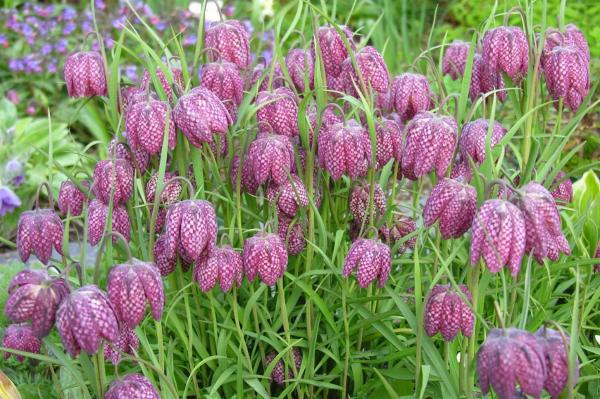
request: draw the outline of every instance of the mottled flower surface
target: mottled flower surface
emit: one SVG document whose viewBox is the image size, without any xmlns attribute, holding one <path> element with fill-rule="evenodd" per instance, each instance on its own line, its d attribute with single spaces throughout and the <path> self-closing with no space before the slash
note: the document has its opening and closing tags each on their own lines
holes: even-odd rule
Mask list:
<svg viewBox="0 0 600 399">
<path fill-rule="evenodd" d="M 127 111 L 126 117 L 127 138 L 132 148 L 141 148 L 149 154 L 154 155 L 160 153 L 163 143 L 165 134 L 167 134 L 167 144 L 170 150 L 175 149 L 176 139 L 176 131 L 174 117 L 167 102 L 165 102 L 149 98 L 145 100 L 138 101 L 131 105 Z"/>
<path fill-rule="evenodd" d="M 356 64 L 358 71 L 355 68 L 351 58 L 347 58 L 342 64 L 341 74 L 340 77 L 342 81 L 343 88 L 346 93 L 355 97 L 359 97 L 358 93 L 363 91 L 362 83 L 364 84 L 367 91 L 365 94 L 371 93 L 371 91 L 379 93 L 384 93 L 388 90 L 389 84 L 389 72 L 382 56 L 373 46 L 366 46 L 354 54 Z"/>
<path fill-rule="evenodd" d="M 70 97 L 80 97 L 103 96 L 107 95 L 107 86 L 104 62 L 100 53 L 93 51 L 87 52 L 79 52 L 69 55 L 66 60 L 64 66 L 64 76 L 68 93 Z"/>
<path fill-rule="evenodd" d="M 111 195 L 114 206 L 123 205 L 131 196 L 133 191 L 133 186 L 134 174 L 130 163 L 123 159 L 118 158 L 113 160 L 102 160 L 97 162 L 94 171 L 92 189 L 97 198 L 106 205 L 110 204 Z"/>
<path fill-rule="evenodd" d="M 129 374 L 123 378 L 114 380 L 105 394 L 104 399 L 160 399 L 160 395 L 151 383 L 150 381 L 140 374 Z"/>
<path fill-rule="evenodd" d="M 249 172 L 253 175 L 255 182 L 259 185 L 271 180 L 276 184 L 283 184 L 287 179 L 295 164 L 294 148 L 291 140 L 286 136 L 262 133 L 258 135 L 256 139 L 250 145 L 247 156 Z"/>
<path fill-rule="evenodd" d="M 8 289 L 8 297 L 6 301 L 4 310 L 7 318 L 14 323 L 22 323 L 30 320 L 32 333 L 39 338 L 47 336 L 54 324 L 56 312 L 59 306 L 70 291 L 68 284 L 64 279 L 49 276 L 46 269 L 25 269 L 14 276 L 11 280 Z"/>
<path fill-rule="evenodd" d="M 237 107 L 241 104 L 243 97 L 244 83 L 238 67 L 234 63 L 223 61 L 225 62 L 214 62 L 203 65 L 200 71 L 200 86 L 206 88 L 216 94 L 229 112 L 233 120 L 237 114 Z"/>
<path fill-rule="evenodd" d="M 62 303 L 57 312 L 56 319 L 56 325 L 63 344 L 68 353 L 73 357 L 77 357 L 82 349 L 92 355 L 98 352 L 102 339 L 112 342 L 118 338 L 118 322 L 112 306 L 106 294 L 94 285 L 86 285 L 71 293 Z"/>
<path fill-rule="evenodd" d="M 69 180 L 66 180 L 61 183 L 58 199 L 58 206 L 60 211 L 65 215 L 69 213 L 73 216 L 78 216 L 82 213 L 84 204 L 87 200 L 87 196 L 76 184 Z M 89 190 L 91 184 L 85 180 L 80 182 L 85 188 Z"/>
<path fill-rule="evenodd" d="M 165 172 L 162 184 L 164 188 L 159 198 L 159 202 L 166 205 L 172 204 L 178 200 L 183 190 L 180 180 L 176 180 L 170 181 L 177 176 L 175 173 L 169 172 Z M 158 181 L 158 173 L 153 172 L 148 181 L 145 190 L 147 203 L 154 203 L 156 194 L 156 188 Z"/>
<path fill-rule="evenodd" d="M 256 180 L 253 173 L 250 168 L 249 161 L 247 157 L 244 158 L 242 167 L 240 168 L 240 155 L 235 155 L 232 161 L 230 169 L 230 178 L 233 189 L 237 191 L 237 185 L 238 173 L 241 173 L 240 180 L 240 189 L 242 192 L 245 191 L 251 194 L 256 194 L 259 187 L 259 185 Z"/>
<path fill-rule="evenodd" d="M 204 41 L 205 48 L 214 49 L 218 58 L 232 63 L 242 70 L 246 69 L 251 63 L 251 56 L 249 42 L 249 35 L 242 24 L 236 20 L 228 20 L 212 24 L 206 29 Z"/>
<path fill-rule="evenodd" d="M 483 62 L 487 70 L 494 75 L 505 73 L 516 83 L 520 83 L 527 73 L 529 58 L 529 47 L 526 36 L 522 29 L 518 27 L 508 26 L 501 26 L 485 32 L 483 40 Z"/>
<path fill-rule="evenodd" d="M 425 315 L 425 328 L 427 335 L 431 337 L 440 332 L 445 341 L 450 342 L 455 338 L 459 331 L 466 337 L 470 337 L 473 332 L 475 317 L 468 303 L 465 303 L 450 285 L 436 285 L 430 292 L 428 296 L 424 313 Z M 465 285 L 459 285 L 460 289 L 470 303 L 473 297 Z"/>
<path fill-rule="evenodd" d="M 477 207 L 477 193 L 475 188 L 458 180 L 443 178 L 432 190 L 425 204 L 423 212 L 425 226 L 430 226 L 439 220 L 439 227 L 441 234 L 444 239 L 457 238 L 463 235 L 471 226 Z"/>
<path fill-rule="evenodd" d="M 121 352 L 131 355 L 134 355 L 138 351 L 139 345 L 139 339 L 133 329 L 125 326 L 121 326 L 117 340 L 115 342 L 108 344 L 104 347 L 104 356 L 106 360 L 110 360 L 116 366 L 121 360 L 122 356 Z"/>
<path fill-rule="evenodd" d="M 162 276 L 167 276 L 175 270 L 177 263 L 177 254 L 173 254 L 170 256 L 168 256 L 165 250 L 166 246 L 166 236 L 161 234 L 155 242 L 153 251 L 156 264 Z"/>
<path fill-rule="evenodd" d="M 64 226 L 61 220 L 53 209 L 37 209 L 30 211 L 26 211 L 22 213 L 19 219 L 17 230 L 17 249 L 20 257 L 23 262 L 27 261 L 33 252 L 40 261 L 45 264 L 49 263 L 52 253 L 53 247 L 61 256 L 63 253 L 62 246 Z"/>
<path fill-rule="evenodd" d="M 568 345 L 570 341 L 568 334 L 563 338 L 560 332 L 546 327 L 541 327 L 535 334 L 535 335 L 543 348 L 545 356 L 547 373 L 544 383 L 544 388 L 551 395 L 552 399 L 558 398 L 567 385 L 569 372 L 568 357 L 569 348 L 565 346 L 565 338 Z M 576 385 L 579 374 L 579 365 L 578 361 L 575 370 L 575 378 L 572 385 Z"/>
<path fill-rule="evenodd" d="M 573 185 L 571 181 L 563 171 L 559 171 L 553 180 L 550 187 L 551 193 L 555 200 L 559 203 L 570 203 L 573 199 Z"/>
<path fill-rule="evenodd" d="M 119 142 L 114 138 L 109 144 L 108 153 L 112 155 L 113 153 L 117 159 L 123 159 L 130 163 L 131 167 L 140 171 L 140 173 L 145 173 L 150 161 L 150 157 L 148 153 L 142 149 L 134 147 L 128 147 L 125 143 Z M 123 136 L 127 136 L 125 132 Z"/>
<path fill-rule="evenodd" d="M 459 148 L 462 159 L 467 163 L 470 156 L 475 163 L 482 163 L 485 159 L 485 147 L 487 134 L 490 129 L 490 124 L 488 119 L 478 119 L 463 125 L 459 144 Z M 507 131 L 498 121 L 495 121 L 491 127 L 490 138 L 490 147 L 492 148 L 498 144 L 505 135 Z"/>
<path fill-rule="evenodd" d="M 284 385 L 286 377 L 284 361 L 284 358 L 287 362 L 287 356 L 285 356 L 277 362 L 274 367 L 271 373 L 270 377 L 270 381 L 273 381 L 279 385 Z M 302 358 L 300 350 L 296 348 L 292 348 L 292 354 L 294 361 L 294 366 L 297 373 L 299 371 L 302 363 Z M 277 352 L 269 352 L 265 357 L 265 370 L 271 364 L 277 355 Z M 293 366 L 288 366 L 287 378 L 292 378 L 293 374 Z"/>
<path fill-rule="evenodd" d="M 95 246 L 101 241 L 107 221 L 109 207 L 98 200 L 94 199 L 90 203 L 88 210 L 88 241 L 90 245 Z M 131 225 L 127 211 L 124 207 L 118 206 L 114 206 L 112 212 L 111 229 L 107 229 L 107 231 L 115 231 L 119 233 L 128 241 L 130 240 Z M 118 239 L 113 236 L 113 243 L 116 243 Z"/>
<path fill-rule="evenodd" d="M 278 235 L 264 232 L 259 232 L 253 237 L 246 239 L 242 256 L 244 269 L 246 275 L 249 281 L 253 281 L 258 276 L 260 276 L 261 281 L 269 286 L 273 286 L 279 278 L 283 277 L 288 261 L 288 254 L 284 243 Z"/>
<path fill-rule="evenodd" d="M 521 269 L 521 263 L 525 250 L 526 239 L 525 220 L 523 214 L 520 209 L 508 201 L 497 199 L 491 199 L 484 202 L 477 212 L 472 225 L 470 256 L 470 263 L 475 266 L 481 257 L 490 272 L 495 273 L 507 264 L 514 278 Z"/>
<path fill-rule="evenodd" d="M 402 157 L 402 132 L 403 126 L 392 118 L 383 117 L 380 122 L 376 124 L 376 154 L 377 168 L 381 170 L 392 158 L 400 162 Z"/>
<path fill-rule="evenodd" d="M 558 108 L 558 101 L 562 98 L 564 107 L 568 108 L 572 111 L 577 111 L 590 91 L 590 67 L 589 62 L 579 48 L 574 46 L 557 46 L 548 53 L 544 65 L 544 74 L 549 95 L 555 100 L 555 104 Z"/>
<path fill-rule="evenodd" d="M 302 252 L 306 245 L 305 232 L 304 234 L 305 227 L 300 221 L 296 221 L 281 214 L 278 219 L 278 235 L 285 244 L 289 254 L 292 255 L 296 255 Z"/>
<path fill-rule="evenodd" d="M 211 290 L 218 282 L 223 292 L 227 292 L 235 285 L 240 288 L 243 275 L 243 264 L 241 255 L 230 246 L 226 245 L 221 247 L 216 247 L 206 256 L 196 263 L 193 273 L 195 281 L 199 284 L 202 291 L 207 292 Z"/>
<path fill-rule="evenodd" d="M 523 393 L 540 399 L 547 373 L 544 350 L 534 335 L 526 331 L 513 328 L 503 329 L 491 329 L 485 341 L 480 347 L 477 357 L 477 369 L 479 376 L 479 383 L 483 394 L 487 395 L 491 386 L 500 399 L 514 399 L 517 394 L 517 384 Z"/>
<path fill-rule="evenodd" d="M 298 107 L 295 95 L 288 87 L 282 87 L 269 91 L 262 91 L 258 93 L 256 100 L 257 111 L 256 116 L 260 131 L 264 133 L 273 133 L 290 137 L 298 136 L 299 132 L 298 127 Z"/>
<path fill-rule="evenodd" d="M 482 55 L 476 53 L 473 60 L 472 72 L 469 95 L 472 101 L 474 101 L 480 96 L 493 92 L 502 103 L 506 100 L 507 94 L 504 81 L 501 73 L 495 72 L 487 68 L 484 63 L 484 59 Z"/>
<path fill-rule="evenodd" d="M 285 58 L 286 67 L 287 69 L 293 84 L 300 93 L 304 92 L 308 88 L 312 89 L 314 86 L 314 60 L 310 51 L 297 48 L 293 48 L 288 52 Z M 308 87 L 306 86 L 306 82 L 308 82 Z"/>
<path fill-rule="evenodd" d="M 266 191 L 266 196 L 269 201 L 276 203 L 278 211 L 289 217 L 294 217 L 300 208 L 304 208 L 308 206 L 309 202 L 308 193 L 301 178 L 296 175 L 291 175 L 289 180 L 278 186 L 273 184 L 269 185 Z"/>
<path fill-rule="evenodd" d="M 372 161 L 372 151 L 370 137 L 366 129 L 353 119 L 343 123 L 338 123 L 331 126 L 324 132 L 321 133 L 318 138 L 318 157 L 324 168 L 328 172 L 334 180 L 339 180 L 344 174 L 353 179 L 365 176 Z"/>
<path fill-rule="evenodd" d="M 376 279 L 378 280 L 378 288 L 383 287 L 388 279 L 391 268 L 391 251 L 389 246 L 376 239 L 368 239 L 360 238 L 353 242 L 351 247 L 345 259 L 343 271 L 343 276 L 348 277 L 355 269 L 358 283 L 361 288 L 365 288 Z"/>
<path fill-rule="evenodd" d="M 119 322 L 132 329 L 139 325 L 144 318 L 147 302 L 150 306 L 155 320 L 160 320 L 165 302 L 163 282 L 159 270 L 154 263 L 143 262 L 134 258 L 129 262 L 112 266 L 108 274 L 107 283 L 107 293 Z"/>
<path fill-rule="evenodd" d="M 413 218 L 397 213 L 393 215 L 391 223 L 382 225 L 379 230 L 379 237 L 392 248 L 397 242 L 405 239 L 403 238 L 416 231 L 416 224 Z M 413 236 L 403 242 L 402 246 L 397 250 L 401 253 L 410 248 L 414 248 L 418 236 Z"/>
<path fill-rule="evenodd" d="M 432 93 L 427 79 L 424 75 L 411 73 L 403 73 L 393 80 L 390 97 L 395 109 L 403 122 L 411 119 L 419 112 L 429 110 L 432 105 Z"/>
<path fill-rule="evenodd" d="M 328 88 L 335 90 L 339 90 L 341 85 L 337 82 L 342 70 L 342 63 L 349 57 L 348 50 L 341 36 L 335 28 L 330 26 L 320 26 L 315 33 L 315 38 L 318 42 L 321 60 L 324 66 Z M 355 45 L 352 38 L 353 34 L 348 27 L 343 26 L 341 29 L 347 40 L 350 46 L 351 50 L 355 51 Z M 311 54 L 315 60 L 316 48 L 314 41 L 311 45 Z"/>
<path fill-rule="evenodd" d="M 160 67 L 157 67 L 156 72 L 156 76 L 170 103 L 172 103 L 174 99 L 174 95 L 173 90 L 171 87 L 170 79 L 168 78 Z M 171 68 L 171 73 L 173 82 L 173 86 L 175 86 L 180 90 L 182 90 L 184 86 L 184 80 L 182 71 L 178 68 Z M 149 72 L 145 70 L 142 77 L 140 84 L 140 88 L 145 91 L 148 90 L 152 80 Z"/>
<path fill-rule="evenodd" d="M 465 69 L 470 47 L 470 43 L 460 40 L 455 40 L 449 45 L 445 51 L 442 64 L 442 72 L 444 75 L 448 75 L 454 80 L 456 80 L 464 75 Z"/>
<path fill-rule="evenodd" d="M 171 258 L 177 253 L 193 261 L 199 260 L 201 256 L 205 255 L 211 251 L 215 246 L 217 234 L 217 224 L 215 211 L 213 206 L 210 202 L 203 200 L 186 200 L 170 205 L 167 212 L 165 226 L 165 255 Z"/>
<path fill-rule="evenodd" d="M 21 201 L 17 195 L 8 187 L 4 186 L 0 186 L 0 217 L 4 217 L 8 213 L 12 213 L 16 209 L 21 206 Z"/>
<path fill-rule="evenodd" d="M 367 181 L 363 181 L 354 186 L 350 195 L 349 206 L 351 212 L 355 220 L 359 223 L 368 222 L 368 218 L 370 202 L 371 185 Z M 373 214 L 375 219 L 384 214 L 386 209 L 386 196 L 381 187 L 378 183 L 374 183 L 373 188 Z"/>
<path fill-rule="evenodd" d="M 588 61 L 590 58 L 590 52 L 589 45 L 585 37 L 579 28 L 573 24 L 567 24 L 564 29 L 564 32 L 554 28 L 547 28 L 546 35 L 541 60 L 542 66 L 544 66 L 549 53 L 556 47 L 561 46 L 573 46 L 578 48 Z"/>
<path fill-rule="evenodd" d="M 24 352 L 35 353 L 40 353 L 41 341 L 35 334 L 34 336 L 31 326 L 27 324 L 11 324 L 6 327 L 4 331 L 4 335 L 2 343 L 3 347 Z M 15 354 L 14 356 L 19 362 L 23 362 L 25 360 L 24 356 Z M 8 352 L 3 352 L 4 359 L 8 359 L 12 354 Z"/>
</svg>

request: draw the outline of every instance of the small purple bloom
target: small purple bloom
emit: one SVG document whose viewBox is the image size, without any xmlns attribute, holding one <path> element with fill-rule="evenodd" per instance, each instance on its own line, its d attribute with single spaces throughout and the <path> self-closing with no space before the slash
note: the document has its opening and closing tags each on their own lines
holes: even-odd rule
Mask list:
<svg viewBox="0 0 600 399">
<path fill-rule="evenodd" d="M 6 163 L 5 168 L 5 175 L 8 180 L 16 187 L 22 184 L 25 178 L 24 176 L 24 172 L 22 163 L 15 159 L 12 159 Z"/>
</svg>

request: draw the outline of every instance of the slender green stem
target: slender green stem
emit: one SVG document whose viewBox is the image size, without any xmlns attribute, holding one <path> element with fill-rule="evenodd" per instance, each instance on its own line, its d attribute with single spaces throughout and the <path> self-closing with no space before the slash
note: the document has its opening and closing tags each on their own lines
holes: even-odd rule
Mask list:
<svg viewBox="0 0 600 399">
<path fill-rule="evenodd" d="M 475 354 L 477 339 L 478 322 L 475 319 L 473 333 L 469 340 L 467 367 L 465 371 L 467 381 L 465 387 L 467 398 L 471 399 L 474 397 L 475 381 Z M 472 308 L 475 312 L 478 308 L 479 300 L 479 280 L 481 265 L 479 264 L 473 267 L 469 274 L 469 278 L 468 285 L 473 298 Z"/>
</svg>

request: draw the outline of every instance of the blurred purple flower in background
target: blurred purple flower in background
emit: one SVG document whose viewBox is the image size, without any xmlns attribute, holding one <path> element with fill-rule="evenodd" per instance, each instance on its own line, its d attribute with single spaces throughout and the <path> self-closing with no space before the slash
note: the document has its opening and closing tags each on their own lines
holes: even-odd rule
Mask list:
<svg viewBox="0 0 600 399">
<path fill-rule="evenodd" d="M 17 208 L 21 206 L 21 201 L 12 190 L 8 187 L 4 186 L 0 186 L 0 217 L 4 217 L 7 213 L 11 213 Z"/>
<path fill-rule="evenodd" d="M 15 105 L 18 105 L 20 102 L 20 100 L 18 92 L 15 90 L 12 89 L 7 91 L 5 97 L 11 102 Z"/>
<path fill-rule="evenodd" d="M 10 159 L 6 164 L 4 169 L 6 179 L 10 182 L 16 187 L 23 183 L 24 179 L 25 179 L 24 175 L 24 171 L 22 163 L 16 159 Z"/>
</svg>

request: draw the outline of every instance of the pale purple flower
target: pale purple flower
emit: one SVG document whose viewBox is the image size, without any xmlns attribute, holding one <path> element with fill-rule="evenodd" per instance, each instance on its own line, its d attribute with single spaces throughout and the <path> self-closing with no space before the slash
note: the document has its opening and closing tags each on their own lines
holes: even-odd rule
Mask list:
<svg viewBox="0 0 600 399">
<path fill-rule="evenodd" d="M 7 186 L 0 186 L 0 217 L 4 217 L 8 213 L 12 213 L 16 209 L 21 206 L 21 201 L 17 195 Z"/>
<path fill-rule="evenodd" d="M 353 242 L 344 262 L 343 272 L 343 276 L 348 277 L 356 268 L 356 275 L 358 283 L 361 288 L 365 288 L 376 279 L 378 280 L 378 288 L 383 287 L 388 279 L 391 268 L 391 251 L 389 246 L 376 239 L 370 239 L 360 238 Z"/>
<path fill-rule="evenodd" d="M 114 380 L 110 386 L 103 399 L 160 399 L 160 395 L 150 381 L 140 374 L 129 374 L 123 378 Z"/>
<path fill-rule="evenodd" d="M 458 180 L 444 178 L 434 187 L 425 205 L 423 212 L 425 226 L 430 226 L 439 220 L 439 228 L 443 239 L 457 238 L 463 235 L 471 226 L 477 207 L 477 193 L 475 188 Z"/>
<path fill-rule="evenodd" d="M 235 285 L 240 288 L 243 275 L 243 262 L 240 254 L 228 245 L 221 247 L 216 247 L 206 256 L 196 263 L 193 273 L 194 279 L 199 284 L 202 291 L 207 292 L 211 290 L 218 282 L 222 291 L 227 292 Z"/>
<path fill-rule="evenodd" d="M 243 264 L 245 273 L 249 281 L 253 281 L 258 276 L 260 276 L 261 281 L 270 286 L 273 286 L 279 278 L 283 277 L 288 264 L 288 254 L 285 246 L 279 235 L 263 232 L 259 232 L 253 237 L 246 239 L 243 252 Z"/>
<path fill-rule="evenodd" d="M 2 346 L 11 349 L 36 354 L 40 352 L 41 344 L 41 340 L 33 334 L 31 327 L 27 324 L 11 324 L 6 327 L 2 343 Z M 18 362 L 23 362 L 26 358 L 21 355 L 14 355 Z M 8 352 L 4 352 L 4 359 L 8 359 L 12 354 Z"/>
<path fill-rule="evenodd" d="M 62 246 L 64 225 L 53 209 L 37 209 L 35 210 L 23 212 L 20 217 L 17 229 L 17 247 L 20 258 L 24 263 L 30 256 L 32 251 L 40 261 L 45 264 L 49 263 L 52 253 L 53 247 L 61 256 L 63 253 Z"/>
<path fill-rule="evenodd" d="M 429 84 L 426 77 L 420 74 L 404 73 L 394 78 L 392 85 L 390 97 L 395 110 L 404 122 L 411 119 L 418 113 L 422 111 L 426 111 L 430 109 L 432 105 L 432 95 Z"/>
<path fill-rule="evenodd" d="M 431 337 L 439 332 L 446 342 L 450 342 L 455 338 L 459 331 L 466 337 L 470 337 L 473 332 L 475 317 L 469 305 L 463 301 L 450 285 L 436 285 L 430 292 L 428 296 L 424 312 L 424 322 L 427 335 Z M 461 284 L 459 287 L 469 302 L 472 302 L 472 296 L 466 286 Z"/>
</svg>

